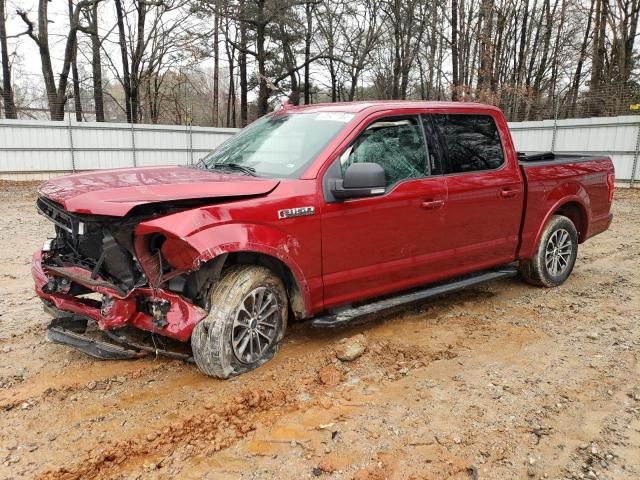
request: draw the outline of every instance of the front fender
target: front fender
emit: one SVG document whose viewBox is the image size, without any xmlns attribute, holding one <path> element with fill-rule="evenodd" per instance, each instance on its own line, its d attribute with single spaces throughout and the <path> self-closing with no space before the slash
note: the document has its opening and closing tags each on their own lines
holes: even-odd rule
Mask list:
<svg viewBox="0 0 640 480">
<path fill-rule="evenodd" d="M 305 312 L 309 312 L 311 308 L 310 287 L 303 271 L 296 259 L 301 256 L 301 245 L 296 237 L 276 227 L 264 224 L 246 223 L 214 223 L 226 220 L 208 211 L 195 210 L 156 219 L 139 224 L 135 231 L 137 237 L 156 233 L 162 233 L 173 242 L 170 251 L 163 248 L 163 253 L 171 264 L 171 254 L 181 257 L 179 263 L 183 264 L 184 270 L 198 270 L 203 263 L 221 255 L 238 252 L 249 252 L 263 254 L 277 259 L 286 265 L 292 273 L 302 297 Z"/>
</svg>

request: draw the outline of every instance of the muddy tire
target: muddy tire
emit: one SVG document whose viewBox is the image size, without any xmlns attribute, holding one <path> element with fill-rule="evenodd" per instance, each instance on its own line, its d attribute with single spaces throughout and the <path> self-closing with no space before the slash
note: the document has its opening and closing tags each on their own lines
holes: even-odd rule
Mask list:
<svg viewBox="0 0 640 480">
<path fill-rule="evenodd" d="M 550 287 L 558 286 L 565 282 L 574 268 L 578 249 L 578 234 L 575 226 L 569 218 L 561 215 L 553 215 L 545 227 L 535 254 L 533 258 L 520 261 L 519 269 L 522 276 L 528 283 L 539 286 Z"/>
<path fill-rule="evenodd" d="M 222 276 L 212 289 L 211 296 L 211 308 L 208 316 L 198 323 L 194 329 L 191 338 L 191 343 L 195 362 L 201 371 L 210 376 L 225 379 L 255 369 L 272 358 L 281 345 L 287 325 L 288 303 L 285 287 L 279 277 L 267 268 L 260 266 L 239 265 L 231 267 L 223 272 Z"/>
</svg>

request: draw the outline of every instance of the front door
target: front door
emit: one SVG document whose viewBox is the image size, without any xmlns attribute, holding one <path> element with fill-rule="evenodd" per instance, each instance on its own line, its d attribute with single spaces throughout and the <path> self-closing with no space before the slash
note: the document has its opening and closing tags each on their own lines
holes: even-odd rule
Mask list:
<svg viewBox="0 0 640 480">
<path fill-rule="evenodd" d="M 387 187 L 384 195 L 343 201 L 328 200 L 322 211 L 322 247 L 325 306 L 332 307 L 411 287 L 429 281 L 437 263 L 442 262 L 442 252 L 446 250 L 445 215 L 447 204 L 447 189 L 444 177 L 431 175 L 436 171 L 435 159 L 430 157 L 421 123 L 418 117 L 393 117 L 373 121 L 336 161 L 341 163 L 333 171 L 339 174 L 354 162 L 375 162 L 385 169 Z"/>
</svg>

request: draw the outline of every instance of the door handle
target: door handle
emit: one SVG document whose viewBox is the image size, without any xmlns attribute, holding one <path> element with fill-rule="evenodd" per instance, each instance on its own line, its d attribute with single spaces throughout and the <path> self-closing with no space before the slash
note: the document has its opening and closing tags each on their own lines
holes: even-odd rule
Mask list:
<svg viewBox="0 0 640 480">
<path fill-rule="evenodd" d="M 500 191 L 500 196 L 503 198 L 512 198 L 517 196 L 518 192 L 518 190 L 513 190 L 505 188 Z"/>
<path fill-rule="evenodd" d="M 422 202 L 421 207 L 425 209 L 437 209 L 441 208 L 444 204 L 444 200 L 427 200 Z"/>
</svg>

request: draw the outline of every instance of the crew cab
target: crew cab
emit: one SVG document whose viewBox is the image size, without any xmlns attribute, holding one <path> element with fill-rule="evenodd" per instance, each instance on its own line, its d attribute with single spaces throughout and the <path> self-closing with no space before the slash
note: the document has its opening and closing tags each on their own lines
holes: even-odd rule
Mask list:
<svg viewBox="0 0 640 480">
<path fill-rule="evenodd" d="M 36 209 L 55 224 L 55 233 L 33 257 L 35 289 L 54 319 L 48 331 L 50 340 L 71 345 L 99 358 L 135 358 L 145 347 L 131 340 L 131 333 L 150 332 L 156 352 L 172 340 L 192 346 L 186 354 L 207 375 L 226 378 L 257 367 L 273 357 L 282 342 L 288 321 L 313 318 L 315 327 L 334 327 L 365 315 L 485 281 L 518 274 L 532 284 L 553 288 L 563 283 L 573 270 L 579 244 L 610 227 L 615 174 L 611 158 L 580 155 L 520 154 L 515 150 L 504 115 L 495 107 L 469 103 L 396 101 L 323 104 L 284 108 L 259 119 L 192 166 L 151 167 L 88 172 L 53 179 L 40 186 Z M 89 335 L 89 330 L 107 333 L 108 342 Z"/>
</svg>

